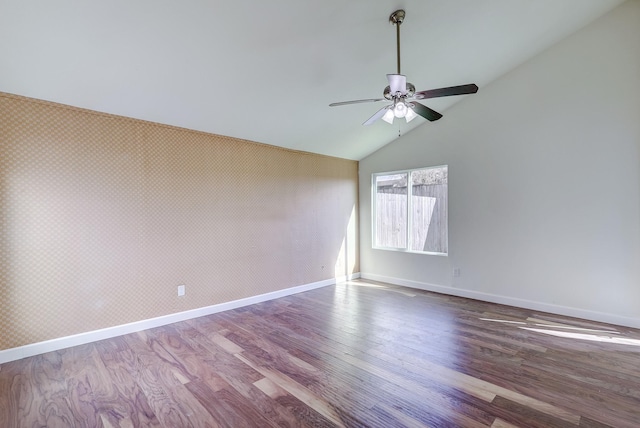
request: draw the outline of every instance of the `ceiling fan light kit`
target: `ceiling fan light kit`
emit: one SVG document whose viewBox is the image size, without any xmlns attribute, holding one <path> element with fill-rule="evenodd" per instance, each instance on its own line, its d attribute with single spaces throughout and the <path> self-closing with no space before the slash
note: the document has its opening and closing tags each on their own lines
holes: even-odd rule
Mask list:
<svg viewBox="0 0 640 428">
<path fill-rule="evenodd" d="M 392 125 L 395 118 L 405 118 L 407 123 L 419 115 L 430 121 L 441 119 L 441 114 L 416 101 L 410 101 L 439 97 L 470 94 L 477 93 L 478 87 L 474 84 L 469 84 L 423 91 L 416 92 L 414 85 L 406 81 L 406 76 L 401 74 L 400 48 L 400 26 L 404 21 L 406 14 L 404 10 L 397 10 L 390 15 L 389 20 L 396 28 L 397 50 L 397 74 L 387 74 L 389 85 L 383 90 L 383 98 L 367 99 L 338 102 L 330 104 L 331 107 L 359 103 L 375 102 L 387 100 L 394 103 L 380 109 L 363 124 L 370 125 L 380 119 Z"/>
</svg>

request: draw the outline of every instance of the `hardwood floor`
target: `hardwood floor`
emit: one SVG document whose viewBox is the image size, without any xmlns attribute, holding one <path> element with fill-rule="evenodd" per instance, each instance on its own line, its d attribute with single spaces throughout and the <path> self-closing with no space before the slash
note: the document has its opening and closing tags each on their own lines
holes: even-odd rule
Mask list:
<svg viewBox="0 0 640 428">
<path fill-rule="evenodd" d="M 343 285 L 327 287 L 230 311 L 0 365 L 0 427 L 353 427 L 635 427 L 640 426 L 640 331 L 631 329 L 370 282 L 356 281 Z"/>
</svg>

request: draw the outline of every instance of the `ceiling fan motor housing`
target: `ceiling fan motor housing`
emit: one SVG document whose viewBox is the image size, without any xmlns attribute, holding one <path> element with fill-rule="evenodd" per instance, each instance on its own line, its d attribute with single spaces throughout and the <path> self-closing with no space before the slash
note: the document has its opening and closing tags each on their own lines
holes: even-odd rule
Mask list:
<svg viewBox="0 0 640 428">
<path fill-rule="evenodd" d="M 411 83 L 407 82 L 406 85 L 406 93 L 401 95 L 402 97 L 409 98 L 414 96 L 415 92 L 415 86 Z M 389 85 L 384 89 L 383 94 L 384 98 L 388 100 L 393 100 L 395 95 L 391 93 L 391 89 Z"/>
</svg>

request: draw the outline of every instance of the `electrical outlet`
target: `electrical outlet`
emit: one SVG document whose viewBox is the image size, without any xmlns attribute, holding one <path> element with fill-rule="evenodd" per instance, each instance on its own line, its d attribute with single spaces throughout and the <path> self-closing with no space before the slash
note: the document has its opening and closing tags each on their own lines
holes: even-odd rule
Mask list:
<svg viewBox="0 0 640 428">
<path fill-rule="evenodd" d="M 461 271 L 459 267 L 455 267 L 454 269 L 453 267 L 453 277 L 460 277 L 461 273 Z"/>
<path fill-rule="evenodd" d="M 185 289 L 185 285 L 178 285 L 177 292 L 178 296 L 184 296 L 186 291 Z"/>
</svg>

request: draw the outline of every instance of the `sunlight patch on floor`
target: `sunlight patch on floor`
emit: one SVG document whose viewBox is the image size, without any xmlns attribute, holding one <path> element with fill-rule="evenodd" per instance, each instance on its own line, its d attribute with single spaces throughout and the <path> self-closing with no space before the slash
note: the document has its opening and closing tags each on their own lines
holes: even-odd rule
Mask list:
<svg viewBox="0 0 640 428">
<path fill-rule="evenodd" d="M 614 337 L 605 335 L 582 333 L 563 331 L 559 331 L 528 327 L 518 327 L 522 329 L 559 337 L 584 340 L 597 342 L 619 344 L 633 346 L 640 346 L 640 340 L 621 337 Z"/>
<path fill-rule="evenodd" d="M 352 286 L 371 288 L 381 289 L 382 290 L 394 292 L 410 297 L 415 297 L 416 294 L 394 287 L 390 287 L 382 285 L 365 282 L 357 281 L 345 281 L 344 284 Z"/>
<path fill-rule="evenodd" d="M 579 327 L 533 318 L 529 318 L 525 321 L 518 321 L 488 318 L 479 318 L 479 320 L 499 323 L 513 325 L 520 329 L 552 336 L 564 338 L 604 343 L 616 344 L 640 347 L 640 339 L 622 337 L 618 331 L 605 329 L 594 329 Z"/>
</svg>

